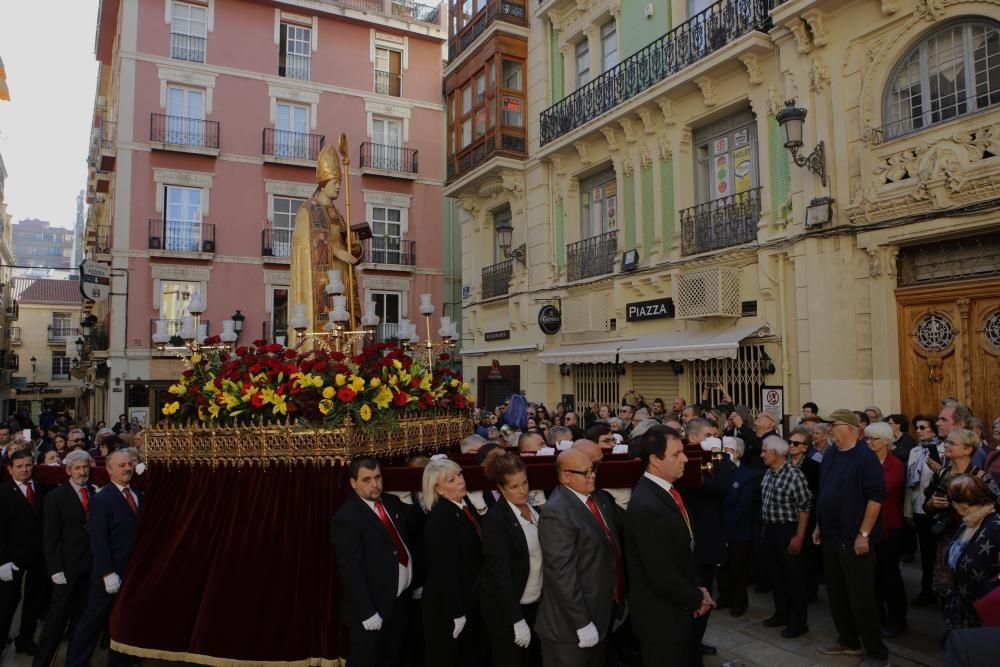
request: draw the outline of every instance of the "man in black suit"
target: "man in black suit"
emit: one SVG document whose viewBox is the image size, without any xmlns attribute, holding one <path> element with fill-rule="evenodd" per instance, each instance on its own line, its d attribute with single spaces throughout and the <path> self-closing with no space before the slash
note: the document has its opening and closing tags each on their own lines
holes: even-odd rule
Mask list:
<svg viewBox="0 0 1000 667">
<path fill-rule="evenodd" d="M 97 644 L 99 633 L 106 624 L 108 615 L 120 589 L 123 577 L 127 575 L 127 565 L 136 540 L 142 498 L 140 493 L 129 486 L 134 472 L 134 462 L 129 450 L 116 450 L 107 457 L 105 463 L 110 482 L 90 500 L 89 532 L 92 561 L 87 606 L 78 624 L 69 647 L 65 667 L 87 667 Z M 108 667 L 130 664 L 129 658 L 111 649 L 108 656 Z"/>
<path fill-rule="evenodd" d="M 394 667 L 401 663 L 407 630 L 408 602 L 414 582 L 413 549 L 402 501 L 389 494 L 383 495 L 382 475 L 378 463 L 373 459 L 365 457 L 352 460 L 348 470 L 352 491 L 334 517 L 331 532 L 342 589 L 340 597 L 340 616 L 350 631 L 350 653 L 347 664 L 351 667 Z"/>
<path fill-rule="evenodd" d="M 38 621 L 45 606 L 47 591 L 45 565 L 42 547 L 42 504 L 46 490 L 32 481 L 33 457 L 29 451 L 14 451 L 7 469 L 11 478 L 0 486 L 0 575 L 0 631 L 5 641 L 16 610 L 22 597 L 20 588 L 24 587 L 24 603 L 22 607 L 20 627 L 15 645 L 16 651 L 32 655 L 37 647 L 33 640 Z"/>
<path fill-rule="evenodd" d="M 542 644 L 543 663 L 548 667 L 602 667 L 605 661 L 606 643 L 616 609 L 624 604 L 624 574 L 619 541 L 613 529 L 614 511 L 604 496 L 593 495 L 596 484 L 597 468 L 586 454 L 578 449 L 568 449 L 557 457 L 557 469 L 560 485 L 545 506 L 539 521 L 539 539 L 543 554 L 543 590 L 535 627 Z"/>
<path fill-rule="evenodd" d="M 75 628 L 86 606 L 91 562 L 90 540 L 87 528 L 90 500 L 94 493 L 94 486 L 88 483 L 93 462 L 89 454 L 83 451 L 74 451 L 69 453 L 64 461 L 69 480 L 48 494 L 44 504 L 43 544 L 47 568 L 54 586 L 52 598 L 38 648 L 32 662 L 33 667 L 49 667 L 69 623 L 71 630 Z"/>
<path fill-rule="evenodd" d="M 634 627 L 640 641 L 644 667 L 663 665 L 685 666 L 700 662 L 700 639 L 695 635 L 693 619 L 704 616 L 715 605 L 707 589 L 700 585 L 695 553 L 695 540 L 687 510 L 679 493 L 673 485 L 683 474 L 686 461 L 680 434 L 671 428 L 659 426 L 646 431 L 640 442 L 640 457 L 646 472 L 633 489 L 625 517 L 627 558 L 629 574 L 629 597 Z"/>
</svg>

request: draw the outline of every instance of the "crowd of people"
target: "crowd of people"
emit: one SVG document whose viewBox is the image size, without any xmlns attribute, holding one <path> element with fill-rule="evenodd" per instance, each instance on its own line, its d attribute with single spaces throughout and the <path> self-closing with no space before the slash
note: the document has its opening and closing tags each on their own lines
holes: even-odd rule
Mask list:
<svg viewBox="0 0 1000 667">
<path fill-rule="evenodd" d="M 859 411 L 840 409 L 824 414 L 811 402 L 781 437 L 777 418 L 765 410 L 754 416 L 720 390 L 721 404 L 651 401 L 631 391 L 621 405 L 593 404 L 580 413 L 558 406 L 553 413 L 516 395 L 493 411 L 478 413 L 477 433 L 463 440 L 458 456 L 415 457 L 411 465 L 424 467 L 421 493 L 384 493 L 380 465 L 372 458 L 355 459 L 348 471 L 353 492 L 334 520 L 332 535 L 342 587 L 341 614 L 350 631 L 350 665 L 478 665 L 511 666 L 699 665 L 718 650 L 703 641 L 711 614 L 726 607 L 734 618 L 747 614 L 750 586 L 773 596 L 773 612 L 762 624 L 786 639 L 807 635 L 810 609 L 823 585 L 838 639 L 818 651 L 831 656 L 857 656 L 868 665 L 888 665 L 886 640 L 908 632 L 908 607 L 937 604 L 942 612 L 942 639 L 968 653 L 978 650 L 964 630 L 997 623 L 1000 600 L 1000 419 L 989 433 L 964 404 L 947 400 L 936 415 L 885 415 L 875 406 Z M 601 488 L 600 461 L 638 459 L 643 473 L 632 488 Z M 714 462 L 701 483 L 677 485 L 693 450 Z M 919 558 L 924 580 L 912 602 L 906 592 L 900 566 Z M 555 466 L 557 484 L 549 489 L 530 488 L 531 466 Z M 478 465 L 495 488 L 468 489 L 460 466 Z"/>
<path fill-rule="evenodd" d="M 14 651 L 31 656 L 33 667 L 50 667 L 64 638 L 69 640 L 65 664 L 74 667 L 86 667 L 101 640 L 108 646 L 107 625 L 108 615 L 135 541 L 142 493 L 130 485 L 134 475 L 143 471 L 144 436 L 140 424 L 122 416 L 111 429 L 102 422 L 79 424 L 70 414 L 44 410 L 35 423 L 27 413 L 19 413 L 0 425 L 0 455 L 3 479 L 0 483 L 0 630 L 7 639 L 19 605 L 21 619 L 14 638 L 0 644 L 0 649 L 13 642 Z M 36 466 L 64 467 L 67 480 L 60 485 L 35 480 Z M 101 489 L 92 484 L 91 472 L 96 464 L 106 469 L 108 481 Z M 130 664 L 126 657 L 112 650 L 108 660 L 110 665 Z"/>
</svg>

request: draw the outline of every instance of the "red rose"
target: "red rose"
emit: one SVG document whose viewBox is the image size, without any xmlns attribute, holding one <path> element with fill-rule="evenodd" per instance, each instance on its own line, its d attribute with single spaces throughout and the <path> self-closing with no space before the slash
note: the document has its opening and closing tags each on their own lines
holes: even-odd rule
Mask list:
<svg viewBox="0 0 1000 667">
<path fill-rule="evenodd" d="M 254 408 L 259 409 L 264 405 L 263 400 L 259 393 L 255 393 L 251 398 L 251 403 Z"/>
<path fill-rule="evenodd" d="M 335 361 L 342 361 L 345 359 L 345 355 L 342 353 L 334 351 L 328 356 Z"/>
<path fill-rule="evenodd" d="M 409 383 L 411 388 L 414 388 L 418 386 L 420 382 L 420 380 L 421 379 L 413 377 L 415 378 L 411 378 L 410 383 Z"/>
<path fill-rule="evenodd" d="M 404 369 L 409 370 L 412 365 L 413 361 L 411 357 L 404 355 L 400 357 L 400 360 Z"/>
<path fill-rule="evenodd" d="M 458 394 L 454 399 L 453 403 L 454 403 L 455 407 L 459 409 L 464 409 L 466 406 L 466 402 L 464 396 Z"/>
<path fill-rule="evenodd" d="M 450 359 L 450 356 L 446 353 L 442 353 L 439 357 L 440 360 L 445 361 Z"/>
<path fill-rule="evenodd" d="M 188 393 L 189 395 L 194 396 L 198 395 L 200 388 L 196 383 L 189 388 Z"/>
<path fill-rule="evenodd" d="M 424 402 L 428 404 L 428 405 L 432 405 L 434 401 L 433 395 L 429 392 L 424 392 L 423 397 Z"/>
<path fill-rule="evenodd" d="M 393 359 L 391 356 L 387 356 L 382 359 L 381 364 L 384 367 L 388 368 L 393 366 Z"/>
<path fill-rule="evenodd" d="M 193 369 L 187 369 L 183 371 L 182 375 L 186 378 L 190 378 L 193 374 Z"/>
<path fill-rule="evenodd" d="M 315 372 L 319 373 L 324 371 L 328 368 L 328 364 L 326 360 L 322 360 L 315 362 L 312 368 Z"/>
<path fill-rule="evenodd" d="M 409 396 L 406 392 L 402 391 L 398 392 L 393 399 L 393 404 L 397 407 L 403 407 L 408 403 Z"/>
<path fill-rule="evenodd" d="M 248 348 L 245 346 L 240 346 L 236 348 L 235 353 L 238 357 L 242 357 L 248 354 Z"/>
<path fill-rule="evenodd" d="M 297 352 L 295 350 L 291 349 L 286 349 L 283 354 L 286 359 L 293 359 L 297 356 Z"/>
<path fill-rule="evenodd" d="M 348 403 L 352 402 L 356 396 L 356 394 L 352 388 L 344 386 L 340 388 L 337 392 L 336 396 L 341 402 Z"/>
<path fill-rule="evenodd" d="M 334 367 L 335 373 L 345 374 L 349 372 L 349 368 L 343 364 L 339 364 Z"/>
<path fill-rule="evenodd" d="M 266 345 L 266 340 L 261 338 L 262 339 L 257 339 L 253 341 L 252 345 L 255 347 L 261 347 L 265 345 Z"/>
</svg>

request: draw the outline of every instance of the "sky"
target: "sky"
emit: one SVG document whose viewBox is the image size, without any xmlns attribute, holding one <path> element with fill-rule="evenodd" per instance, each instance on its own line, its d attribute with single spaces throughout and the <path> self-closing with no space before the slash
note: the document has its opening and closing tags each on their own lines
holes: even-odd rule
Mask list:
<svg viewBox="0 0 1000 667">
<path fill-rule="evenodd" d="M 76 196 L 86 187 L 88 150 L 98 67 L 94 52 L 98 0 L 32 0 L 5 3 L 0 22 L 0 56 L 4 62 L 11 101 L 0 101 L 0 150 L 8 175 L 5 187 L 7 209 L 14 222 L 26 218 L 46 219 L 54 226 L 73 228 L 76 220 Z M 45 25 L 45 37 L 40 40 L 37 26 Z"/>
</svg>

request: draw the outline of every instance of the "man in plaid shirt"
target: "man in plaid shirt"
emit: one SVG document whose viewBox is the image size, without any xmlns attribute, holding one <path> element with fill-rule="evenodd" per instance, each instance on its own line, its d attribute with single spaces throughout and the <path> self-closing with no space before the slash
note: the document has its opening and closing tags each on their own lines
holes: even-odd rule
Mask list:
<svg viewBox="0 0 1000 667">
<path fill-rule="evenodd" d="M 762 541 L 772 580 L 775 613 L 763 623 L 767 627 L 786 626 L 780 634 L 787 639 L 807 634 L 807 600 L 805 582 L 805 561 L 802 554 L 810 512 L 813 506 L 813 497 L 804 474 L 787 460 L 789 444 L 778 436 L 770 436 L 763 440 L 761 457 L 768 468 L 761 483 L 763 531 Z"/>
</svg>

